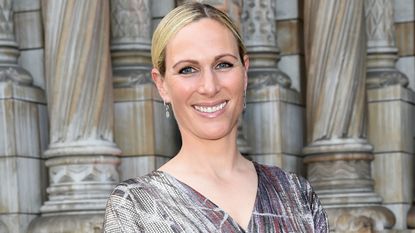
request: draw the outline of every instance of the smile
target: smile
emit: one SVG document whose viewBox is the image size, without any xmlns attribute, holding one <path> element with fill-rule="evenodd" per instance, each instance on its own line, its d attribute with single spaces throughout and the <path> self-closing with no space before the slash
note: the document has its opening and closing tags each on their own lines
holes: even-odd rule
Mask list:
<svg viewBox="0 0 415 233">
<path fill-rule="evenodd" d="M 197 111 L 205 113 L 213 113 L 218 111 L 222 109 L 226 106 L 227 102 L 227 101 L 224 102 L 214 106 L 208 106 L 210 107 L 204 106 L 200 106 L 194 105 L 194 107 Z"/>
</svg>

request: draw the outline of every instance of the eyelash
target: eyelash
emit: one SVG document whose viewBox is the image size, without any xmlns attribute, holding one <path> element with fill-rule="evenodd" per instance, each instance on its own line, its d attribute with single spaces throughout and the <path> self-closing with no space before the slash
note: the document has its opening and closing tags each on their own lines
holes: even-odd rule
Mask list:
<svg viewBox="0 0 415 233">
<path fill-rule="evenodd" d="M 179 74 L 190 74 L 195 72 L 196 70 L 195 68 L 188 66 L 185 67 L 179 70 Z"/>
<path fill-rule="evenodd" d="M 196 72 L 196 69 L 190 66 L 186 66 L 179 70 L 179 74 L 191 74 Z M 216 65 L 215 69 L 219 70 L 224 69 L 228 69 L 233 67 L 234 65 L 232 63 L 226 62 L 222 62 L 217 65 Z"/>
<path fill-rule="evenodd" d="M 233 67 L 233 64 L 232 64 L 228 62 L 223 62 L 219 63 L 216 67 L 219 69 L 227 69 Z M 223 67 L 218 67 L 222 65 L 226 65 Z"/>
</svg>

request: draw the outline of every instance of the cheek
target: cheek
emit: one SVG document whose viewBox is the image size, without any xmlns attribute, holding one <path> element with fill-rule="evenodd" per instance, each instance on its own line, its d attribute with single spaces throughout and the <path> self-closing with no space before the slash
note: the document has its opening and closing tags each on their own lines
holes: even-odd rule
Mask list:
<svg viewBox="0 0 415 233">
<path fill-rule="evenodd" d="M 243 95 L 244 90 L 245 88 L 245 84 L 243 76 L 238 76 L 238 78 L 229 79 L 224 82 L 224 86 L 225 84 L 228 88 L 230 90 L 236 95 Z"/>
<path fill-rule="evenodd" d="M 188 83 L 178 82 L 170 82 L 168 86 L 169 91 L 171 100 L 173 102 L 179 102 L 183 101 L 188 98 L 189 98 L 192 92 L 192 85 L 186 84 Z"/>
</svg>

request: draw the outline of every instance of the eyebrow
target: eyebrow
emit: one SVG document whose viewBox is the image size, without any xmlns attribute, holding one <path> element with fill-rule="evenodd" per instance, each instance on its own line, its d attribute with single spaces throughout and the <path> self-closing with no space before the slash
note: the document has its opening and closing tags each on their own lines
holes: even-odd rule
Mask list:
<svg viewBox="0 0 415 233">
<path fill-rule="evenodd" d="M 226 54 L 221 54 L 214 57 L 214 61 L 221 59 L 221 58 L 229 56 L 234 58 L 234 59 L 238 60 L 238 57 L 233 54 L 229 53 L 224 53 Z M 176 63 L 171 67 L 174 68 L 180 64 L 183 63 L 188 63 L 195 64 L 199 63 L 195 60 L 189 59 L 184 59 L 186 60 L 181 60 Z"/>
</svg>

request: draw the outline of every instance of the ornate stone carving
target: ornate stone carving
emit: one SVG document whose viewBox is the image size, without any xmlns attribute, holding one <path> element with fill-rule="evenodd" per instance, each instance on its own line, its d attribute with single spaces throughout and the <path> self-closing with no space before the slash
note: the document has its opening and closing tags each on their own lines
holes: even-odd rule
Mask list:
<svg viewBox="0 0 415 233">
<path fill-rule="evenodd" d="M 15 41 L 14 28 L 13 16 L 13 12 L 12 8 L 13 2 L 12 0 L 1 0 L 0 3 L 0 40 L 5 41 L 7 41 L 12 44 L 16 45 Z"/>
<path fill-rule="evenodd" d="M 152 33 L 151 26 L 150 0 L 135 0 L 131 1 L 123 0 L 111 0 L 111 17 L 112 33 L 111 44 L 114 86 L 118 88 L 123 87 L 131 87 L 137 85 L 152 83 L 151 78 L 149 75 L 151 67 L 150 52 L 151 37 Z"/>
<path fill-rule="evenodd" d="M 314 183 L 321 180 L 329 180 L 346 178 L 351 180 L 362 179 L 371 179 L 370 170 L 370 163 L 364 160 L 354 160 L 350 161 L 340 160 L 332 163 L 330 162 L 324 162 L 318 163 L 308 169 L 308 177 L 310 181 Z"/>
<path fill-rule="evenodd" d="M 141 70 L 143 71 L 136 70 L 126 71 L 128 72 L 124 71 L 117 72 L 117 79 L 115 79 L 113 83 L 115 88 L 129 87 L 133 87 L 133 86 L 145 84 L 152 83 L 152 81 L 150 73 L 151 72 L 146 69 Z"/>
<path fill-rule="evenodd" d="M 42 212 L 46 213 L 60 211 L 66 211 L 83 210 L 90 211 L 103 210 L 105 207 L 105 201 L 100 201 L 106 198 L 113 188 L 119 181 L 119 177 L 116 168 L 119 162 L 118 158 L 110 156 L 74 156 L 72 157 L 60 157 L 47 160 L 45 165 L 49 167 L 50 186 L 48 189 L 49 199 L 41 209 Z"/>
<path fill-rule="evenodd" d="M 147 0 L 111 0 L 111 24 L 112 44 L 116 44 L 128 42 L 140 42 L 150 44 L 151 29 L 150 2 Z"/>
<path fill-rule="evenodd" d="M 272 0 L 247 0 L 249 1 L 244 1 L 241 19 L 243 27 L 242 28 L 243 35 L 250 59 L 250 67 L 249 74 L 250 78 L 248 87 L 255 89 L 271 85 L 280 85 L 288 88 L 291 83 L 289 77 L 278 69 L 279 51 L 277 44 L 276 34 L 275 11 L 275 2 Z"/>
<path fill-rule="evenodd" d="M 32 78 L 29 73 L 19 67 L 13 67 L 15 68 L 9 67 L 5 67 L 4 69 L 0 69 L 0 82 L 10 81 L 21 84 L 26 85 L 31 83 L 32 82 Z M 17 69 L 19 69 L 19 73 L 18 71 Z"/>
<path fill-rule="evenodd" d="M 20 54 L 18 48 L 14 33 L 13 8 L 13 0 L 0 0 L 0 81 L 11 81 L 19 84 L 26 85 L 31 85 L 33 79 L 29 73 L 17 64 L 17 59 Z"/>
<path fill-rule="evenodd" d="M 271 50 L 278 51 L 278 48 L 276 42 L 275 12 L 275 2 L 272 0 L 249 0 L 244 2 L 244 6 L 242 14 L 242 21 L 244 25 L 243 34 L 245 41 L 246 46 L 249 47 L 255 46 L 256 47 L 262 46 L 266 47 Z"/>
<path fill-rule="evenodd" d="M 281 84 L 283 86 L 289 87 L 291 84 L 291 82 L 288 76 L 284 73 L 278 70 L 274 69 L 270 69 L 268 73 L 266 69 L 259 69 L 253 68 L 249 70 L 249 74 L 256 78 L 249 79 L 249 88 L 252 89 L 260 89 L 269 86 Z"/>
<path fill-rule="evenodd" d="M 365 0 L 366 22 L 366 31 L 368 39 L 368 48 L 381 47 L 391 47 L 392 49 L 396 46 L 395 39 L 393 23 L 393 2 L 389 0 Z"/>
<path fill-rule="evenodd" d="M 365 0 L 366 22 L 368 60 L 368 71 L 367 84 L 368 88 L 378 88 L 386 86 L 398 84 L 404 86 L 408 86 L 408 78 L 402 73 L 395 68 L 395 62 L 397 58 L 397 51 L 395 37 L 393 10 L 393 2 L 389 0 Z"/>
<path fill-rule="evenodd" d="M 355 232 L 360 233 L 383 232 L 383 230 L 392 228 L 395 220 L 393 215 L 391 212 L 385 213 L 382 207 L 369 206 L 369 207 L 354 208 L 336 209 L 329 209 L 327 212 L 329 216 L 329 220 L 330 230 L 335 229 L 335 232 L 346 233 Z"/>
<path fill-rule="evenodd" d="M 89 182 L 103 182 L 107 183 L 114 184 L 119 181 L 118 174 L 115 168 L 114 164 L 117 164 L 117 159 L 110 157 L 105 157 L 96 156 L 92 157 L 79 157 L 59 158 L 47 161 L 46 165 L 51 168 L 49 170 L 50 184 L 53 185 L 62 184 L 70 182 L 74 183 Z M 73 160 L 77 160 L 77 164 L 73 164 Z"/>
</svg>

